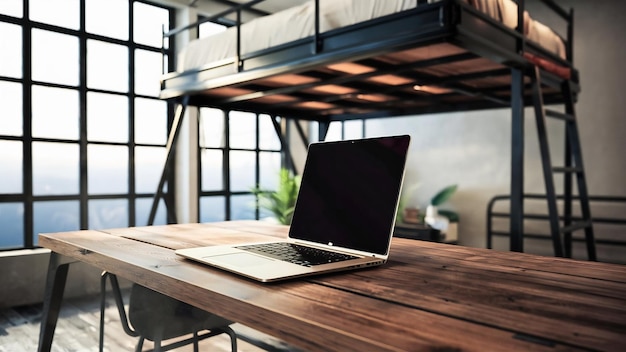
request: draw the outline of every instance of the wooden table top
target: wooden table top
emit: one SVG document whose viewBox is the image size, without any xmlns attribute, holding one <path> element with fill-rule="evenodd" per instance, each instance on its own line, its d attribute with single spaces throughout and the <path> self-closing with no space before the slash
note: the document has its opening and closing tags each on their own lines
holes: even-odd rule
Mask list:
<svg viewBox="0 0 626 352">
<path fill-rule="evenodd" d="M 305 350 L 318 351 L 401 351 L 434 350 L 492 351 L 499 350 L 622 350 L 626 344 L 626 266 L 473 248 L 398 238 L 393 239 L 389 262 L 379 267 L 268 284 L 257 282 L 186 260 L 174 254 L 174 249 L 268 239 L 269 236 L 285 237 L 289 228 L 255 221 L 233 221 L 220 223 L 155 226 L 96 231 L 92 230 L 40 235 L 39 244 L 55 252 L 87 263 L 206 310 L 272 335 Z"/>
</svg>

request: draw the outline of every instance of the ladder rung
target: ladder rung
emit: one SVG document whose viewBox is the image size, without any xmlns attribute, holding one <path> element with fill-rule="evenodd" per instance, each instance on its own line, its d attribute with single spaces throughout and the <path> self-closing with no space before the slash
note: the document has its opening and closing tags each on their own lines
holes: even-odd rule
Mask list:
<svg viewBox="0 0 626 352">
<path fill-rule="evenodd" d="M 583 169 L 579 167 L 554 167 L 552 168 L 553 172 L 566 173 L 582 173 L 583 171 Z"/>
<path fill-rule="evenodd" d="M 592 221 L 588 220 L 582 222 L 578 222 L 566 227 L 563 227 L 561 230 L 562 233 L 569 233 L 586 228 L 593 226 L 592 225 Z"/>
<path fill-rule="evenodd" d="M 575 120 L 573 115 L 553 110 L 545 109 L 545 112 L 547 116 L 567 121 L 573 121 Z"/>
</svg>

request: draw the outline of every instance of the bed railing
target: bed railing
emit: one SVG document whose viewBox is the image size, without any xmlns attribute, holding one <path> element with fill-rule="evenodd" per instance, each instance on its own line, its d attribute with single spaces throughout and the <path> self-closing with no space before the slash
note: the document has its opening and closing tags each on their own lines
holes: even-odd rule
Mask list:
<svg viewBox="0 0 626 352">
<path fill-rule="evenodd" d="M 574 11 L 572 7 L 567 11 L 559 5 L 553 0 L 541 0 L 542 4 L 543 3 L 555 13 L 561 17 L 567 24 L 567 36 L 565 41 L 566 45 L 566 53 L 567 61 L 573 66 L 573 37 L 574 15 Z"/>
<path fill-rule="evenodd" d="M 251 0 L 247 2 L 239 4 L 228 9 L 211 16 L 202 18 L 202 19 L 187 25 L 173 29 L 169 31 L 163 31 L 162 38 L 163 36 L 162 45 L 164 50 L 165 39 L 190 29 L 195 28 L 203 23 L 216 21 L 234 13 L 236 16 L 236 20 L 234 25 L 237 29 L 236 36 L 236 53 L 237 67 L 241 70 L 242 66 L 241 53 L 241 34 L 242 16 L 241 12 L 267 0 Z M 322 42 L 320 36 L 320 25 L 319 0 L 314 0 L 314 19 L 313 54 L 318 53 L 322 47 Z"/>
<path fill-rule="evenodd" d="M 569 12 L 564 9 L 553 0 L 540 0 L 545 6 L 565 21 L 567 25 L 567 32 L 565 38 L 559 33 L 565 44 L 566 52 L 566 61 L 560 58 L 541 47 L 527 42 L 524 33 L 524 12 L 526 9 L 526 0 L 512 0 L 518 4 L 517 22 L 518 26 L 512 31 L 516 33 L 517 43 L 517 52 L 521 55 L 527 51 L 526 47 L 531 45 L 533 49 L 541 54 L 573 69 L 573 28 L 574 14 L 571 8 Z M 228 9 L 207 17 L 205 17 L 193 23 L 167 31 L 163 31 L 163 52 L 165 52 L 165 39 L 193 28 L 197 28 L 200 24 L 208 22 L 214 22 L 224 18 L 235 13 L 236 19 L 233 25 L 237 27 L 236 40 L 236 55 L 235 59 L 239 70 L 242 70 L 243 65 L 241 47 L 241 36 L 242 12 L 250 9 L 254 6 L 266 0 L 250 0 L 250 1 L 236 5 Z M 314 12 L 314 31 L 312 45 L 312 54 L 317 54 L 323 49 L 323 41 L 320 34 L 320 7 L 319 0 L 313 0 L 315 5 Z M 487 14 L 479 13 L 487 21 L 496 23 L 493 19 L 488 18 Z M 165 70 L 165 57 L 163 57 L 163 67 Z M 441 0 L 451 2 L 456 0 Z"/>
<path fill-rule="evenodd" d="M 237 41 L 236 48 L 238 67 L 241 67 L 241 25 L 242 23 L 241 18 L 242 11 L 250 8 L 253 6 L 265 1 L 266 0 L 253 0 L 237 5 L 211 16 L 203 18 L 197 21 L 187 25 L 175 28 L 167 32 L 163 29 L 162 38 L 162 52 L 165 52 L 165 40 L 180 33 L 197 27 L 203 23 L 216 21 L 234 13 L 236 14 L 236 20 L 234 25 L 237 27 L 237 36 L 236 34 Z M 161 63 L 164 70 L 165 70 L 164 62 Z M 164 75 L 167 72 L 163 72 Z M 316 0 L 317 4 L 318 0 Z"/>
<path fill-rule="evenodd" d="M 566 53 L 566 65 L 573 69 L 573 37 L 574 15 L 573 9 L 567 11 L 559 5 L 553 0 L 541 0 L 539 1 L 559 17 L 566 22 L 567 29 L 564 38 L 562 34 L 557 33 L 565 43 Z M 517 42 L 517 52 L 523 54 L 526 50 L 526 37 L 523 35 L 524 31 L 523 25 L 524 21 L 524 13 L 526 9 L 526 0 L 512 0 L 517 3 L 518 7 L 517 21 L 518 25 L 516 29 L 518 41 Z M 539 46 L 533 46 L 533 50 L 538 50 L 543 55 L 555 59 L 559 62 L 563 60 Z"/>
<path fill-rule="evenodd" d="M 614 196 L 589 196 L 590 204 L 592 206 L 592 219 L 594 226 L 594 230 L 599 230 L 602 228 L 595 225 L 600 225 L 621 226 L 621 228 L 612 228 L 612 232 L 604 231 L 605 235 L 612 234 L 611 239 L 605 236 L 601 233 L 597 236 L 595 241 L 597 245 L 626 247 L 626 237 L 618 238 L 618 234 L 623 234 L 626 227 L 626 218 L 623 214 L 626 209 L 626 197 Z M 486 247 L 491 249 L 493 246 L 493 237 L 509 237 L 509 232 L 496 229 L 494 223 L 496 219 L 506 219 L 510 217 L 509 211 L 499 210 L 503 207 L 497 205 L 503 203 L 510 201 L 510 195 L 499 195 L 493 197 L 489 202 L 487 206 L 487 219 Z M 543 211 L 526 212 L 524 215 L 524 220 L 534 221 L 538 224 L 542 221 L 549 222 L 549 216 Z M 572 242 L 584 242 L 583 238 L 572 237 L 571 233 L 564 236 L 564 246 L 568 257 L 571 256 Z M 545 240 L 547 241 L 551 239 L 549 234 L 534 232 L 526 232 L 523 237 L 529 239 Z M 545 201 L 546 196 L 542 194 L 526 194 L 523 199 L 530 200 Z M 563 215 L 560 220 L 569 223 L 582 220 L 578 215 L 572 215 L 569 219 Z M 611 216 L 593 215 L 594 213 L 605 214 L 622 214 L 617 216 Z M 557 199 L 564 200 L 564 196 L 558 196 Z M 573 200 L 578 200 L 578 197 L 572 197 Z M 625 260 L 623 256 L 621 260 Z"/>
</svg>

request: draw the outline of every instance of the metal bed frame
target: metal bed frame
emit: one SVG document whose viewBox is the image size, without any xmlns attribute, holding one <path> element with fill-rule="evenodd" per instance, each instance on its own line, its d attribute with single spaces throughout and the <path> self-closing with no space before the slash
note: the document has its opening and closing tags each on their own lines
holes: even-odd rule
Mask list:
<svg viewBox="0 0 626 352">
<path fill-rule="evenodd" d="M 509 212 L 498 209 L 498 204 L 506 203 L 510 199 L 510 195 L 496 195 L 488 202 L 486 217 L 487 224 L 486 243 L 486 247 L 490 249 L 493 248 L 493 241 L 495 237 L 509 237 L 511 233 L 503 230 L 501 226 L 494 224 L 498 219 L 506 219 L 510 216 Z M 589 200 L 591 205 L 596 207 L 605 206 L 619 207 L 618 209 L 625 209 L 626 205 L 626 197 L 589 195 Z M 598 224 L 618 226 L 626 226 L 626 217 L 622 216 L 594 216 L 592 219 L 594 224 Z M 585 242 L 585 239 L 575 237 L 570 234 L 565 236 L 564 241 L 564 256 L 568 258 L 572 258 L 572 251 L 573 243 Z M 595 243 L 601 246 L 613 246 L 626 247 L 626 239 L 616 238 L 596 238 Z M 549 220 L 550 216 L 543 212 L 524 213 L 524 219 L 531 221 L 540 221 L 544 222 Z M 532 233 L 525 233 L 524 237 L 528 239 L 549 240 L 550 236 L 545 233 L 534 232 Z M 543 194 L 525 194 L 524 199 L 528 201 L 532 200 L 539 201 L 545 201 L 547 195 Z M 582 220 L 581 215 L 575 215 L 571 220 L 578 221 Z M 573 197 L 573 201 L 580 201 L 580 197 Z M 562 202 L 565 200 L 563 196 L 557 198 Z M 565 221 L 568 220 L 564 215 L 560 220 Z"/>
<path fill-rule="evenodd" d="M 525 57 L 524 53 L 532 53 L 570 70 L 571 76 L 566 78 L 541 70 L 541 83 L 558 87 L 567 82 L 573 100 L 579 92 L 578 73 L 573 65 L 573 10 L 566 11 L 552 0 L 540 1 L 567 23 L 566 60 L 557 57 L 535 43 L 526 40 L 522 32 L 525 0 L 518 0 L 518 26 L 514 31 L 460 0 L 445 0 L 342 28 L 320 33 L 319 16 L 319 0 L 315 0 L 315 30 L 312 36 L 261 51 L 241 54 L 241 13 L 264 0 L 253 0 L 202 20 L 213 21 L 234 14 L 237 28 L 237 56 L 195 70 L 167 73 L 162 77 L 160 98 L 178 104 L 167 145 L 167 159 L 148 222 L 153 222 L 159 200 L 164 197 L 163 189 L 172 157 L 172 151 L 187 105 L 270 114 L 280 137 L 277 118 L 319 122 L 319 139 L 324 140 L 330 122 L 354 119 L 379 118 L 456 111 L 463 111 L 510 107 L 512 116 L 511 137 L 510 231 L 511 235 L 510 250 L 523 252 L 524 107 L 533 105 L 531 82 L 536 66 Z M 390 63 L 388 58 L 425 47 L 448 44 L 461 49 L 460 53 L 413 62 Z M 470 60 L 492 64 L 490 69 L 441 76 L 428 73 L 424 69 L 458 64 Z M 374 69 L 371 73 L 339 74 L 328 71 L 328 65 L 346 62 L 360 64 Z M 411 83 L 396 85 L 376 85 L 367 79 L 381 74 L 398 75 L 408 79 Z M 311 83 L 272 85 L 266 79 L 292 74 L 313 78 Z M 310 89 L 329 84 L 347 87 L 356 93 L 344 94 L 312 94 Z M 569 98 L 559 89 L 548 89 L 543 92 L 543 103 L 548 104 L 562 104 Z M 411 89 L 416 84 L 434 84 L 448 89 L 448 93 L 428 95 Z M 391 98 L 381 102 L 364 101 L 359 95 L 382 94 Z M 164 33 L 164 38 L 172 38 L 177 34 L 198 26 L 199 22 Z M 303 108 L 303 103 L 319 102 L 323 108 Z M 285 103 L 267 103 L 278 96 L 290 98 Z M 212 94 L 221 90 L 232 94 Z M 486 81 L 484 86 L 471 83 Z"/>
</svg>

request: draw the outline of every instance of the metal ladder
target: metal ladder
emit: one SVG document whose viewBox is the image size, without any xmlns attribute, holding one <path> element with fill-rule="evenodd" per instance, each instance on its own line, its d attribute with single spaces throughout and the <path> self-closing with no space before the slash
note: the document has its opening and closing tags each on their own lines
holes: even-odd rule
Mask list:
<svg viewBox="0 0 626 352">
<path fill-rule="evenodd" d="M 551 235 L 555 257 L 572 257 L 572 233 L 579 230 L 584 230 L 588 260 L 597 261 L 593 228 L 589 203 L 589 199 L 582 157 L 582 153 L 574 105 L 574 94 L 571 80 L 556 80 L 542 79 L 540 68 L 535 66 L 531 75 L 532 85 L 532 94 L 545 184 Z M 565 151 L 564 166 L 560 167 L 553 166 L 550 154 L 546 124 L 547 118 L 555 118 L 565 122 Z M 544 105 L 544 97 L 542 85 L 551 86 L 560 90 L 564 101 L 564 112 L 546 109 Z M 563 212 L 562 218 L 559 214 L 554 178 L 556 173 L 562 173 L 564 177 Z M 581 221 L 572 222 L 573 178 L 575 174 L 581 214 Z"/>
</svg>

